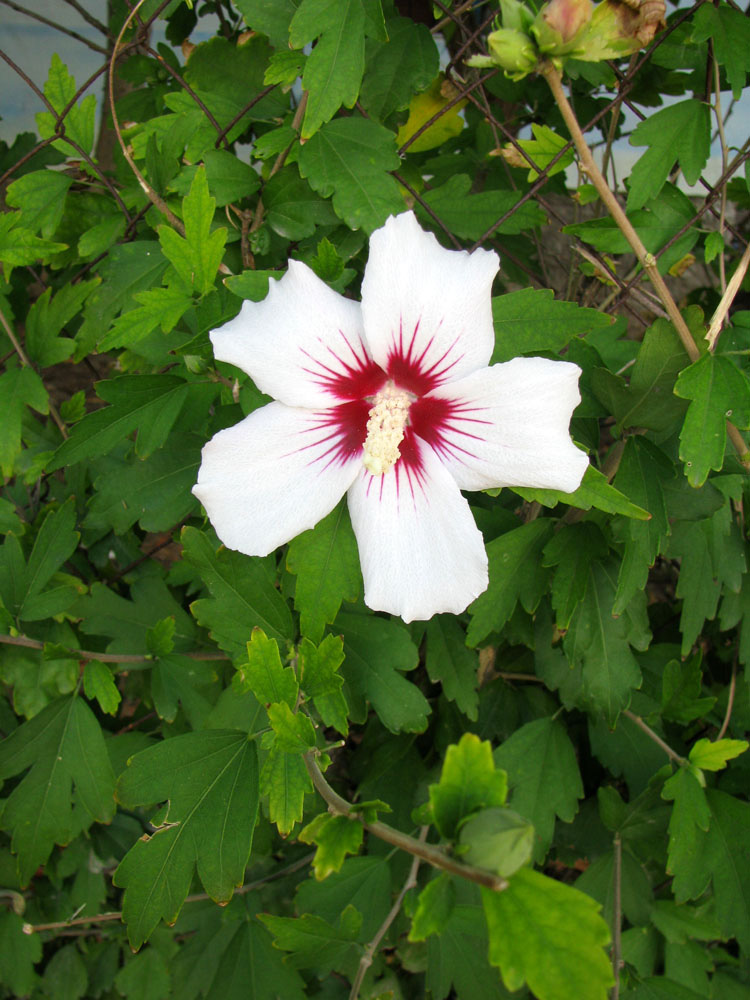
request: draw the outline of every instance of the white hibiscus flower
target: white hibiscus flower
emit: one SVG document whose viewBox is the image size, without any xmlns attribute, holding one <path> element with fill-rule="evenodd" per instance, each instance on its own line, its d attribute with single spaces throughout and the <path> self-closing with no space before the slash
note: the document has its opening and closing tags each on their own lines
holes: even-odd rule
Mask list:
<svg viewBox="0 0 750 1000">
<path fill-rule="evenodd" d="M 571 492 L 579 486 L 588 461 L 572 442 L 567 427 L 579 398 L 577 365 L 539 358 L 521 358 L 488 367 L 494 343 L 490 293 L 499 260 L 493 251 L 447 251 L 407 213 L 393 217 L 372 234 L 360 305 L 335 293 L 304 264 L 290 260 L 288 272 L 259 304 L 246 300 L 238 316 L 211 334 L 216 358 L 242 368 L 273 401 L 248 415 L 242 422 L 217 434 L 204 448 L 195 492 L 224 545 L 250 555 L 264 556 L 323 519 L 345 493 L 358 543 L 368 607 L 401 616 L 406 622 L 444 612 L 459 613 L 488 586 L 487 558 L 482 538 L 462 491 L 514 485 Z"/>
</svg>

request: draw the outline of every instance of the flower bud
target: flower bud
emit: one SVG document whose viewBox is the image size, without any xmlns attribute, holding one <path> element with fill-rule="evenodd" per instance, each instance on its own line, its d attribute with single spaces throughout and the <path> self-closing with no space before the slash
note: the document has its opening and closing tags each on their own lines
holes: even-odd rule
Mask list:
<svg viewBox="0 0 750 1000">
<path fill-rule="evenodd" d="M 565 46 L 574 41 L 580 32 L 591 20 L 593 9 L 592 0 L 550 0 L 540 11 L 535 21 L 533 31 L 537 38 L 541 51 L 550 51 L 554 53 L 559 46 Z"/>
<path fill-rule="evenodd" d="M 467 61 L 468 65 L 484 67 L 492 65 L 501 66 L 512 79 L 520 79 L 535 68 L 538 60 L 535 47 L 528 35 L 515 29 L 507 28 L 500 28 L 489 34 L 487 41 L 490 54 L 489 57 L 474 57 Z"/>
</svg>

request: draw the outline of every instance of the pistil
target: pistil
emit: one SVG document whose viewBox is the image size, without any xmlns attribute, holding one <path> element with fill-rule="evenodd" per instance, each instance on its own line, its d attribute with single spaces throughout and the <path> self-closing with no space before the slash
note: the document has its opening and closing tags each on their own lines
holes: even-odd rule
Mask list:
<svg viewBox="0 0 750 1000">
<path fill-rule="evenodd" d="M 367 426 L 367 435 L 364 445 L 363 464 L 373 476 L 383 475 L 389 471 L 400 458 L 399 446 L 404 438 L 405 427 L 408 421 L 408 412 L 413 398 L 411 394 L 395 387 L 392 383 L 388 383 L 374 398 L 373 405 L 369 411 Z"/>
</svg>

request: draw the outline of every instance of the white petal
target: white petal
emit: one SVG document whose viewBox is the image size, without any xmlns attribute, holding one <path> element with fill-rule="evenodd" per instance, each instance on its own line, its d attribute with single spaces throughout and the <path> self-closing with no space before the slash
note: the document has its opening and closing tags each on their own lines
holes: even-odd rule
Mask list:
<svg viewBox="0 0 750 1000">
<path fill-rule="evenodd" d="M 320 426 L 321 415 L 310 410 L 292 408 L 273 402 L 253 412 L 237 425 L 219 432 L 203 448 L 197 485 L 192 489 L 203 505 L 221 541 L 228 547 L 250 555 L 263 556 L 315 524 L 330 512 L 349 487 L 361 465 L 361 455 L 346 457 L 335 454 L 335 442 L 328 431 Z"/>
<path fill-rule="evenodd" d="M 287 274 L 279 281 L 270 281 L 267 298 L 260 302 L 245 301 L 238 316 L 210 334 L 216 358 L 235 365 L 247 373 L 262 391 L 291 406 L 327 407 L 338 400 L 370 394 L 369 385 L 355 384 L 351 393 L 346 390 L 352 379 L 366 379 L 368 372 L 383 381 L 383 377 L 371 360 L 364 341 L 360 305 L 335 293 L 303 263 L 290 260 Z"/>
<path fill-rule="evenodd" d="M 488 585 L 487 558 L 482 538 L 468 506 L 448 472 L 427 446 L 419 444 L 422 460 L 419 472 L 401 462 L 385 475 L 374 477 L 363 470 L 349 489 L 348 500 L 352 521 L 358 543 L 365 587 L 365 602 L 369 607 L 401 616 L 404 621 L 428 619 L 439 612 L 462 612 Z"/>
<path fill-rule="evenodd" d="M 393 372 L 392 359 L 399 356 L 417 363 L 422 372 L 429 373 L 435 385 L 451 381 L 488 364 L 494 345 L 494 335 L 491 308 L 491 286 L 499 264 L 496 253 L 479 249 L 470 254 L 466 251 L 449 251 L 440 246 L 434 235 L 421 229 L 413 214 L 409 212 L 388 219 L 384 226 L 371 235 L 370 253 L 362 285 L 362 309 L 367 340 L 374 359 L 382 367 Z"/>
<path fill-rule="evenodd" d="M 432 396 L 456 401 L 456 409 L 436 439 L 429 441 L 462 489 L 475 490 L 503 486 L 522 486 L 571 492 L 578 488 L 588 464 L 587 456 L 574 445 L 569 434 L 570 417 L 581 398 L 578 389 L 580 370 L 575 364 L 541 358 L 517 358 L 509 362 L 490 367 L 434 392 Z"/>
</svg>

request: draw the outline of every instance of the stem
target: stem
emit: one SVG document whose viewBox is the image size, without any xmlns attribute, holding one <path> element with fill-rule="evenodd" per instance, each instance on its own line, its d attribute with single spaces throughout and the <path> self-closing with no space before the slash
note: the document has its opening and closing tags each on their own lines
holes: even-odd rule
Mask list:
<svg viewBox="0 0 750 1000">
<path fill-rule="evenodd" d="M 721 109 L 719 64 L 714 55 L 712 56 L 715 96 L 715 104 L 714 108 L 717 121 L 717 127 L 720 140 L 722 167 L 722 175 L 725 173 L 728 159 L 727 148 Z M 726 183 L 721 188 L 719 232 L 723 239 L 726 212 L 727 194 Z M 726 290 L 725 254 L 723 246 L 719 256 L 721 290 L 723 294 Z"/>
<path fill-rule="evenodd" d="M 750 244 L 748 244 L 736 269 L 730 280 L 712 317 L 705 338 L 709 346 L 709 350 L 713 351 L 727 315 L 734 299 L 738 292 L 750 264 Z"/>
<path fill-rule="evenodd" d="M 623 233 L 640 263 L 648 275 L 659 295 L 691 361 L 698 361 L 700 354 L 691 333 L 658 269 L 654 256 L 647 250 L 596 164 L 571 106 L 563 90 L 561 74 L 550 62 L 543 66 L 541 71 L 548 83 L 576 147 L 582 166 L 608 210 Z"/>
<path fill-rule="evenodd" d="M 736 689 L 737 667 L 737 653 L 735 655 L 732 666 L 732 671 L 728 693 L 727 705 L 722 725 L 716 737 L 717 741 L 722 739 L 726 734 L 731 718 Z"/>
<path fill-rule="evenodd" d="M 625 716 L 645 732 L 666 754 L 670 759 L 679 766 L 688 766 L 688 760 L 675 752 L 654 730 L 649 727 L 641 717 L 625 708 L 622 713 Z"/>
<path fill-rule="evenodd" d="M 691 362 L 699 361 L 700 353 L 692 334 L 680 312 L 670 291 L 658 269 L 655 257 L 645 247 L 622 207 L 596 165 L 574 112 L 564 92 L 561 74 L 550 62 L 542 65 L 541 72 L 549 86 L 574 142 L 583 168 L 647 274 L 659 296 Z M 727 423 L 727 433 L 739 456 L 741 462 L 746 468 L 750 468 L 750 456 L 747 445 L 739 431 L 732 424 Z"/>
<path fill-rule="evenodd" d="M 304 116 L 308 100 L 308 92 L 304 90 L 292 120 L 292 129 L 299 133 Z M 295 139 L 278 155 L 268 175 L 269 180 L 282 168 L 294 144 L 299 139 Z M 254 233 L 259 229 L 263 221 L 265 209 L 261 195 L 258 200 L 252 224 L 249 229 L 249 233 Z"/>
<path fill-rule="evenodd" d="M 58 930 L 86 924 L 111 922 L 122 919 L 122 911 L 113 911 L 86 917 L 73 918 L 67 921 L 60 921 L 41 924 L 24 924 L 23 932 L 29 935 L 45 931 Z M 234 890 L 235 895 L 245 894 L 267 883 L 299 870 L 309 864 L 314 856 L 313 851 L 302 858 L 279 870 L 252 882 L 243 885 Z M 185 903 L 205 901 L 213 898 L 206 892 L 186 896 Z"/>
<path fill-rule="evenodd" d="M 358 968 L 349 996 L 349 1000 L 357 1000 L 364 977 L 383 938 L 400 911 L 406 894 L 417 885 L 417 874 L 421 861 L 419 857 L 415 855 L 406 879 L 391 909 L 380 927 L 371 941 L 366 947 Z M 424 825 L 420 831 L 419 840 L 424 844 L 429 827 Z"/>
<path fill-rule="evenodd" d="M 488 871 L 461 863 L 453 858 L 440 848 L 408 835 L 379 821 L 365 822 L 358 813 L 356 806 L 343 799 L 328 783 L 320 770 L 312 752 L 308 752 L 304 756 L 306 767 L 316 789 L 327 804 L 330 811 L 334 814 L 347 816 L 362 823 L 365 830 L 382 840 L 409 853 L 432 866 L 459 876 L 495 891 L 502 891 L 508 887 L 507 880 Z"/>
<path fill-rule="evenodd" d="M 156 660 L 154 656 L 143 654 L 130 654 L 108 653 L 79 649 L 70 648 L 68 651 L 72 659 L 83 660 L 96 660 L 101 662 L 118 663 L 147 663 Z M 0 644 L 5 644 L 40 650 L 44 649 L 45 643 L 23 635 L 14 636 L 6 635 L 0 635 Z M 207 651 L 197 651 L 179 654 L 195 660 L 213 661 L 231 659 L 227 654 Z"/>
<path fill-rule="evenodd" d="M 620 986 L 621 946 L 621 925 L 622 921 L 621 906 L 622 845 L 620 833 L 618 832 L 614 835 L 613 848 L 613 915 L 612 938 L 612 964 L 614 979 L 614 984 L 611 994 L 611 1000 L 619 1000 Z"/>
</svg>

